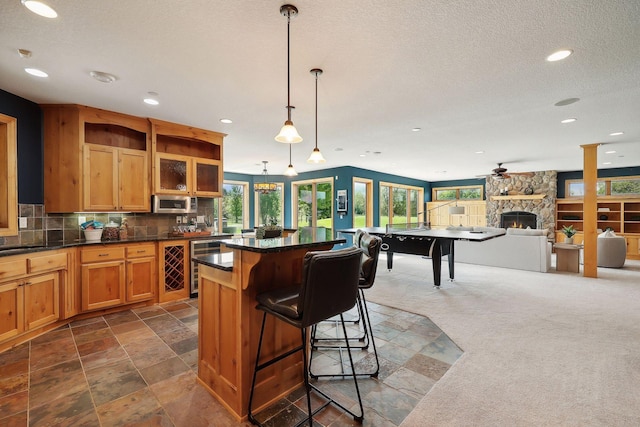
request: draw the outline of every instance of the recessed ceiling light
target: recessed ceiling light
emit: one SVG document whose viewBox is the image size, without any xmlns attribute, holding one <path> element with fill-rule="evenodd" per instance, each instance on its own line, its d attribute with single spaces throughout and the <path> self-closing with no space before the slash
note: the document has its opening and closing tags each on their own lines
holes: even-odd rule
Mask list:
<svg viewBox="0 0 640 427">
<path fill-rule="evenodd" d="M 562 124 L 572 123 L 578 120 L 575 118 L 568 118 L 561 121 Z"/>
<path fill-rule="evenodd" d="M 560 50 L 553 53 L 546 58 L 547 61 L 552 62 L 559 61 L 564 59 L 571 55 L 574 51 L 566 49 L 564 50 Z"/>
<path fill-rule="evenodd" d="M 56 18 L 58 15 L 54 9 L 47 5 L 39 1 L 31 0 L 21 0 L 21 3 L 31 11 L 41 16 L 48 18 Z"/>
<path fill-rule="evenodd" d="M 603 165 L 608 165 L 612 164 L 612 162 L 603 162 Z"/>
<path fill-rule="evenodd" d="M 41 70 L 34 68 L 25 68 L 25 71 L 29 74 L 38 77 L 45 78 L 43 77 L 48 77 L 48 74 L 45 72 Z"/>
<path fill-rule="evenodd" d="M 606 151 L 605 154 L 614 154 L 617 152 L 614 150 L 608 150 L 610 151 Z"/>
<path fill-rule="evenodd" d="M 366 157 L 366 154 L 361 154 L 358 156 L 362 157 Z"/>
<path fill-rule="evenodd" d="M 142 101 L 145 103 L 149 105 L 153 105 L 154 106 L 159 105 L 159 101 L 155 100 L 157 99 L 150 98 L 146 98 Z"/>
<path fill-rule="evenodd" d="M 223 118 L 219 120 L 221 121 L 219 122 L 226 124 L 230 124 L 234 122 L 231 119 Z"/>
<path fill-rule="evenodd" d="M 581 99 L 577 98 L 568 98 L 557 102 L 553 105 L 558 106 L 564 106 L 572 104 L 579 101 Z"/>
<path fill-rule="evenodd" d="M 114 75 L 104 72 L 96 71 L 92 71 L 88 74 L 96 80 L 103 83 L 111 83 L 117 80 L 117 79 Z"/>
<path fill-rule="evenodd" d="M 624 132 L 620 131 L 616 132 L 615 132 L 608 134 L 611 136 L 619 136 L 624 134 Z"/>
<path fill-rule="evenodd" d="M 412 127 L 412 132 L 417 132 L 421 131 L 421 128 L 417 127 L 413 128 Z"/>
<path fill-rule="evenodd" d="M 481 151 L 476 151 L 475 154 L 484 154 L 484 151 L 483 151 L 479 150 Z"/>
</svg>

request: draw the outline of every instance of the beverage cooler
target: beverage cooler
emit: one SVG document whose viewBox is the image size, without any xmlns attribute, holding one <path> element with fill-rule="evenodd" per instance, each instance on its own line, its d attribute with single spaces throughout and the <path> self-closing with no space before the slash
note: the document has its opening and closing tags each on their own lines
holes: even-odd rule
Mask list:
<svg viewBox="0 0 640 427">
<path fill-rule="evenodd" d="M 191 258 L 203 255 L 220 252 L 220 240 L 190 240 L 190 256 Z M 191 260 L 191 267 L 190 294 L 191 297 L 198 297 L 198 264 Z"/>
</svg>

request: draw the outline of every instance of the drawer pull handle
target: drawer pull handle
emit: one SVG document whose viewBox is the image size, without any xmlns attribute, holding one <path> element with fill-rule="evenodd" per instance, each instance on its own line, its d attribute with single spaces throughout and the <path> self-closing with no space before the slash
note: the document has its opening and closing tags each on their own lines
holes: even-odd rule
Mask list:
<svg viewBox="0 0 640 427">
<path fill-rule="evenodd" d="M 109 256 L 109 254 L 98 254 L 99 257 Z"/>
<path fill-rule="evenodd" d="M 137 253 L 144 253 L 147 251 L 145 250 L 137 250 Z"/>
</svg>

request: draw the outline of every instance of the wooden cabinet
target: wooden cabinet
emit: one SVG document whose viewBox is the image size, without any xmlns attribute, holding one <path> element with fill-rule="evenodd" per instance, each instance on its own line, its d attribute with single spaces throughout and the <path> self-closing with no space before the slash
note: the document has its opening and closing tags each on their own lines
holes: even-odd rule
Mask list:
<svg viewBox="0 0 640 427">
<path fill-rule="evenodd" d="M 486 200 L 480 200 L 476 201 L 458 201 L 456 205 L 465 207 L 465 214 L 449 214 L 449 207 L 454 205 L 450 201 L 440 202 L 428 202 L 427 205 L 428 216 L 427 214 L 428 221 L 433 228 L 445 228 L 449 226 L 486 226 Z"/>
<path fill-rule="evenodd" d="M 0 343 L 9 339 L 55 322 L 60 318 L 60 278 L 65 276 L 61 273 L 67 269 L 67 254 L 63 251 L 52 253 L 12 256 L 0 259 Z"/>
<path fill-rule="evenodd" d="M 85 144 L 84 149 L 85 153 L 83 166 L 85 175 L 84 208 L 90 211 L 148 211 L 150 203 L 150 186 L 148 178 L 148 155 L 145 151 L 116 148 L 92 144 Z"/>
<path fill-rule="evenodd" d="M 44 116 L 44 157 L 45 205 L 48 212 L 109 211 L 127 211 L 150 212 L 150 175 L 149 166 L 151 155 L 150 126 L 147 119 L 76 105 L 42 105 Z"/>
<path fill-rule="evenodd" d="M 82 248 L 80 252 L 82 285 L 82 310 L 86 311 L 100 309 L 124 304 L 126 299 L 125 292 L 125 251 L 123 246 L 104 246 L 95 248 Z"/>
<path fill-rule="evenodd" d="M 159 259 L 158 264 L 159 290 L 159 303 L 189 298 L 190 294 L 190 270 L 189 241 L 182 240 L 176 241 L 163 241 L 158 244 Z"/>
<path fill-rule="evenodd" d="M 126 298 L 127 302 L 134 302 L 148 300 L 154 298 L 156 286 L 156 257 L 155 244 L 151 243 L 150 244 L 130 245 L 126 246 L 126 278 L 127 282 L 126 289 Z"/>
<path fill-rule="evenodd" d="M 153 171 L 153 186 L 155 194 L 170 194 L 189 195 L 199 197 L 220 197 L 222 193 L 223 173 L 222 155 L 224 134 L 186 126 L 150 119 L 154 162 Z"/>
<path fill-rule="evenodd" d="M 156 283 L 156 262 L 155 245 L 151 243 L 140 243 L 142 244 L 112 245 L 106 245 L 99 247 L 92 247 L 82 248 L 80 252 L 82 283 L 82 311 L 88 311 L 148 300 L 154 298 Z"/>
<path fill-rule="evenodd" d="M 17 119 L 0 113 L 0 236 L 18 235 L 18 211 L 17 188 Z"/>
<path fill-rule="evenodd" d="M 601 230 L 612 229 L 616 234 L 624 236 L 627 242 L 627 259 L 640 259 L 640 254 L 638 250 L 638 241 L 640 237 L 640 199 L 599 198 L 597 202 L 597 228 Z M 563 226 L 573 225 L 578 232 L 574 237 L 574 243 L 579 244 L 583 242 L 583 218 L 584 212 L 582 199 L 558 199 L 556 203 L 556 241 L 561 242 L 565 240 L 561 230 Z"/>
</svg>

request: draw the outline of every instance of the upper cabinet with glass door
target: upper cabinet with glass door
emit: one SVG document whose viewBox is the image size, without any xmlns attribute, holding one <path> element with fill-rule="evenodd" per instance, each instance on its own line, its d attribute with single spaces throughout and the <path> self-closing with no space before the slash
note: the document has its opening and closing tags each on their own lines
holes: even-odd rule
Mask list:
<svg viewBox="0 0 640 427">
<path fill-rule="evenodd" d="M 223 172 L 222 155 L 224 134 L 158 120 L 150 119 L 152 129 L 153 163 L 153 182 L 154 194 L 188 195 L 198 197 L 218 197 L 222 196 Z"/>
</svg>

